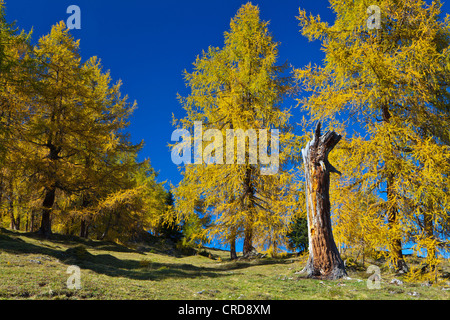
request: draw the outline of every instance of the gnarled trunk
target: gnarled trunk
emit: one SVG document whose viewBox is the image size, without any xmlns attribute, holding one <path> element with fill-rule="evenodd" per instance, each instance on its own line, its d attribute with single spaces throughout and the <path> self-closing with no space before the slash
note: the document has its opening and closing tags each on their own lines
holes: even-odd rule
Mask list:
<svg viewBox="0 0 450 320">
<path fill-rule="evenodd" d="M 309 258 L 305 270 L 309 277 L 315 277 L 327 279 L 337 279 L 346 276 L 346 271 L 333 237 L 330 213 L 329 186 L 330 184 L 330 172 L 340 173 L 328 162 L 328 155 L 342 137 L 334 132 L 328 132 L 322 136 L 320 132 L 321 124 L 319 123 L 316 128 L 314 137 L 302 151 L 305 170 L 307 214 L 309 243 Z"/>
</svg>

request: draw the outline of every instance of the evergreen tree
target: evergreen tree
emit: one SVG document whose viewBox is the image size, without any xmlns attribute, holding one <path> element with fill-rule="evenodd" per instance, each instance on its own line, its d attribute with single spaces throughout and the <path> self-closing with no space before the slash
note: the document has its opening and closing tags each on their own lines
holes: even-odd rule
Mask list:
<svg viewBox="0 0 450 320">
<path fill-rule="evenodd" d="M 45 235 L 51 234 L 51 214 L 55 199 L 58 190 L 67 194 L 82 194 L 81 207 L 86 208 L 93 199 L 91 193 L 105 184 L 105 180 L 115 176 L 111 173 L 118 168 L 118 153 L 136 152 L 141 147 L 131 145 L 122 131 L 127 125 L 126 121 L 133 111 L 135 107 L 127 102 L 127 97 L 120 97 L 120 82 L 111 86 L 109 73 L 103 74 L 99 61 L 95 57 L 82 64 L 79 52 L 79 41 L 75 41 L 62 21 L 53 27 L 50 34 L 41 38 L 34 51 L 36 61 L 39 68 L 32 80 L 34 90 L 30 92 L 31 110 L 24 134 L 24 139 L 27 143 L 28 152 L 23 159 L 23 163 L 38 176 L 38 188 L 43 191 L 42 214 L 40 232 Z M 85 234 L 85 225 L 80 234 Z M 82 224 L 87 222 L 82 220 Z"/>
<path fill-rule="evenodd" d="M 287 236 L 289 239 L 289 245 L 290 249 L 295 250 L 299 253 L 307 252 L 308 248 L 308 235 L 307 220 L 303 217 L 299 217 L 292 222 L 291 231 L 288 232 Z"/>
</svg>

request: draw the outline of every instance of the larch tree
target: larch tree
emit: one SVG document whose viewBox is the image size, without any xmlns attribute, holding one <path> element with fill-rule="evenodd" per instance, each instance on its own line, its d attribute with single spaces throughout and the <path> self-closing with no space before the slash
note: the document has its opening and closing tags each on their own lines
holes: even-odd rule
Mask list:
<svg viewBox="0 0 450 320">
<path fill-rule="evenodd" d="M 321 40 L 325 58 L 322 66 L 309 66 L 296 70 L 296 77 L 306 96 L 299 101 L 306 110 L 311 112 L 313 121 L 327 119 L 332 123 L 339 121 L 348 135 L 335 152 L 332 159 L 338 164 L 343 176 L 336 182 L 339 186 L 331 197 L 335 203 L 337 221 L 349 220 L 341 216 L 350 214 L 349 205 L 353 208 L 365 208 L 357 213 L 363 217 L 354 221 L 364 226 L 366 243 L 379 250 L 387 250 L 387 257 L 396 270 L 405 272 L 408 268 L 402 254 L 403 243 L 413 240 L 419 248 L 426 248 L 429 262 L 434 265 L 438 246 L 446 244 L 446 238 L 439 235 L 438 230 L 448 229 L 449 195 L 449 151 L 450 131 L 448 125 L 450 119 L 449 100 L 449 18 L 440 19 L 440 2 L 381 0 L 369 9 L 366 1 L 352 1 L 334 0 L 329 2 L 337 17 L 332 25 L 300 9 L 299 19 L 302 34 L 313 40 Z M 363 203 L 349 203 L 349 200 L 360 201 L 370 194 L 370 201 Z M 350 137 L 351 130 L 357 131 Z"/>
<path fill-rule="evenodd" d="M 120 82 L 111 86 L 109 73 L 103 74 L 98 59 L 93 58 L 82 64 L 79 52 L 79 41 L 75 41 L 62 21 L 53 27 L 50 34 L 41 38 L 33 52 L 39 68 L 33 78 L 33 88 L 30 99 L 32 107 L 24 135 L 32 151 L 22 160 L 38 175 L 39 187 L 43 193 L 40 233 L 48 236 L 51 232 L 51 214 L 55 199 L 58 190 L 70 194 L 79 194 L 83 197 L 81 206 L 86 208 L 91 200 L 90 195 L 98 185 L 104 183 L 101 178 L 109 175 L 111 171 L 104 168 L 118 160 L 111 155 L 115 152 L 137 151 L 140 147 L 131 145 L 122 131 L 127 126 L 127 119 L 134 110 L 134 105 L 127 103 L 127 97 L 120 97 Z M 86 219 L 82 218 L 82 223 L 87 223 Z"/>
<path fill-rule="evenodd" d="M 235 243 L 240 237 L 244 240 L 243 255 L 250 255 L 255 246 L 274 252 L 283 244 L 295 201 L 295 194 L 292 182 L 293 174 L 285 169 L 285 164 L 291 159 L 293 135 L 288 123 L 290 111 L 281 109 L 281 104 L 290 87 L 290 76 L 283 77 L 286 67 L 277 66 L 278 45 L 268 31 L 268 23 L 260 20 L 258 7 L 248 3 L 241 7 L 230 23 L 230 30 L 225 33 L 225 41 L 223 49 L 212 47 L 194 62 L 194 69 L 191 73 L 185 72 L 185 78 L 191 93 L 186 97 L 178 97 L 187 114 L 185 118 L 173 123 L 186 132 L 181 143 L 173 149 L 176 153 L 191 154 L 191 140 L 194 145 L 194 163 L 185 162 L 182 180 L 174 193 L 177 213 L 181 219 L 186 219 L 195 212 L 195 201 L 202 201 L 206 212 L 213 220 L 207 232 L 211 237 L 217 236 L 231 248 L 231 258 L 236 258 Z M 242 134 L 241 144 L 235 145 L 235 136 Z M 275 133 L 272 129 L 278 129 L 279 151 L 277 147 Z M 269 175 L 271 169 L 276 169 Z"/>
<path fill-rule="evenodd" d="M 31 55 L 31 46 L 29 42 L 30 34 L 18 31 L 13 24 L 7 23 L 4 14 L 4 5 L 0 1 L 0 202 L 6 208 L 9 225 L 11 229 L 18 230 L 24 220 L 21 211 L 14 207 L 19 200 L 23 203 L 23 197 L 18 197 L 18 187 L 22 188 L 26 174 L 20 161 L 20 155 L 23 148 L 20 139 L 24 124 L 27 120 L 29 112 L 26 96 L 30 86 L 29 76 L 34 70 Z"/>
<path fill-rule="evenodd" d="M 89 134 L 84 136 L 84 139 L 79 141 L 77 146 L 78 150 L 75 156 L 82 169 L 79 173 L 83 176 L 82 189 L 78 191 L 69 190 L 68 194 L 74 196 L 77 210 L 72 211 L 78 213 L 80 236 L 87 237 L 89 228 L 96 215 L 100 212 L 97 207 L 100 201 L 121 189 L 130 188 L 133 172 L 142 164 L 136 161 L 137 153 L 141 148 L 143 143 L 135 145 L 130 143 L 128 134 L 124 130 L 128 125 L 128 120 L 135 108 L 135 105 L 130 105 L 127 101 L 127 97 L 122 97 L 120 92 L 121 82 L 112 85 L 109 72 L 104 73 L 98 57 L 92 57 L 81 66 L 81 70 L 86 88 L 82 102 L 84 108 L 89 111 L 83 114 L 84 120 L 89 127 Z"/>
<path fill-rule="evenodd" d="M 63 22 L 58 24 L 34 46 L 29 43 L 30 35 L 18 32 L 13 26 L 5 22 L 2 2 L 0 1 L 0 188 L 1 224 L 15 230 L 36 231 L 40 217 L 40 233 L 47 236 L 53 231 L 69 234 L 78 233 L 81 237 L 96 236 L 100 239 L 108 238 L 125 240 L 165 223 L 173 220 L 173 207 L 167 203 L 167 193 L 148 160 L 138 161 L 138 153 L 144 143 L 132 144 L 126 130 L 136 105 L 128 102 L 128 97 L 121 94 L 121 80 L 113 84 L 109 71 L 103 72 L 100 60 L 95 56 L 82 63 L 79 51 L 79 42 L 73 38 Z"/>
</svg>

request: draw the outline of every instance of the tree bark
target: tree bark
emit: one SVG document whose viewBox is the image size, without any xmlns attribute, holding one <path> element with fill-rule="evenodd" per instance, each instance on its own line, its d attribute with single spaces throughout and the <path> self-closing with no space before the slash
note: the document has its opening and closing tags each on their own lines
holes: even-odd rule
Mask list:
<svg viewBox="0 0 450 320">
<path fill-rule="evenodd" d="M 253 234 L 252 226 L 248 224 L 244 231 L 244 235 L 243 252 L 243 256 L 247 256 L 253 252 L 253 248 L 254 249 L 252 244 Z"/>
<path fill-rule="evenodd" d="M 34 232 L 35 230 L 35 219 L 36 213 L 34 209 L 31 212 L 31 216 L 30 220 L 31 218 L 30 225 L 30 232 Z"/>
<path fill-rule="evenodd" d="M 55 199 L 56 188 L 57 187 L 53 186 L 46 190 L 46 192 L 45 197 L 43 203 L 42 215 L 41 222 L 41 226 L 38 232 L 41 235 L 47 237 L 51 235 L 51 223 L 50 216 Z"/>
<path fill-rule="evenodd" d="M 85 218 L 83 218 L 81 219 L 80 232 L 80 237 L 85 238 L 89 237 L 88 236 L 88 224 Z"/>
<path fill-rule="evenodd" d="M 321 123 L 319 122 L 315 131 L 314 137 L 306 146 L 302 151 L 305 171 L 306 185 L 306 198 L 308 227 L 309 247 L 309 258 L 305 270 L 309 277 L 325 279 L 338 279 L 347 275 L 344 264 L 341 258 L 333 237 L 330 213 L 329 186 L 330 184 L 330 172 L 341 173 L 328 162 L 328 154 L 340 140 L 341 136 L 334 132 L 329 132 L 321 136 Z"/>
</svg>

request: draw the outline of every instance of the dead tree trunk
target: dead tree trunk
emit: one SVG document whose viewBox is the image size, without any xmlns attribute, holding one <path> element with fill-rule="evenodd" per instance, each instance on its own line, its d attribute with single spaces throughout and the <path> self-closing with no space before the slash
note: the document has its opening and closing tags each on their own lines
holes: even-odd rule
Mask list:
<svg viewBox="0 0 450 320">
<path fill-rule="evenodd" d="M 340 141 L 341 136 L 334 132 L 329 132 L 321 136 L 321 124 L 319 123 L 316 128 L 314 137 L 306 146 L 302 151 L 305 171 L 306 185 L 306 195 L 307 211 L 309 246 L 309 258 L 305 270 L 309 277 L 315 277 L 325 279 L 337 279 L 346 276 L 346 271 L 333 237 L 330 213 L 329 186 L 330 184 L 330 172 L 341 173 L 328 162 L 328 154 L 336 145 Z"/>
</svg>

